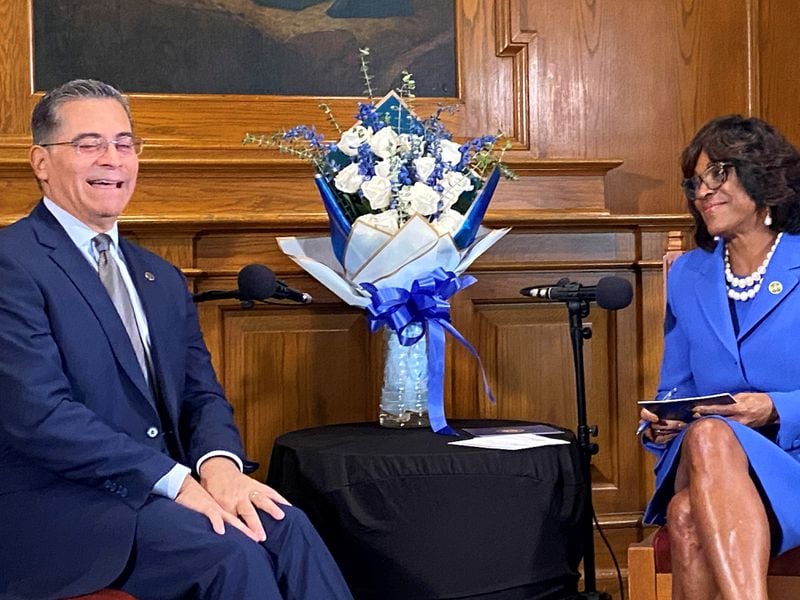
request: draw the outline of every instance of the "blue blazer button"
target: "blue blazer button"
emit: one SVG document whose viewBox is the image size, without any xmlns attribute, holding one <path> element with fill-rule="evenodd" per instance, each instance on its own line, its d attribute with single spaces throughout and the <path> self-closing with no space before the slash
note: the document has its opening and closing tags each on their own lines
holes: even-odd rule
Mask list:
<svg viewBox="0 0 800 600">
<path fill-rule="evenodd" d="M 159 433 L 158 429 L 155 427 L 151 427 L 147 429 L 146 433 L 147 437 L 148 437 L 152 439 L 157 437 Z"/>
</svg>

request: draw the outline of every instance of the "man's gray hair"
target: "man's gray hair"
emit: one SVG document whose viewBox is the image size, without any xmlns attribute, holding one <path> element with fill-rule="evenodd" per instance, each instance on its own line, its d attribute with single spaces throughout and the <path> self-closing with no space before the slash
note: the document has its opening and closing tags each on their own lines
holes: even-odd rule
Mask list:
<svg viewBox="0 0 800 600">
<path fill-rule="evenodd" d="M 127 98 L 111 85 L 93 79 L 76 79 L 63 84 L 46 93 L 36 105 L 33 110 L 31 120 L 31 131 L 34 144 L 38 144 L 50 142 L 50 137 L 60 124 L 58 110 L 64 103 L 75 100 L 101 98 L 110 98 L 118 101 L 125 110 L 132 127 L 133 123 Z"/>
</svg>

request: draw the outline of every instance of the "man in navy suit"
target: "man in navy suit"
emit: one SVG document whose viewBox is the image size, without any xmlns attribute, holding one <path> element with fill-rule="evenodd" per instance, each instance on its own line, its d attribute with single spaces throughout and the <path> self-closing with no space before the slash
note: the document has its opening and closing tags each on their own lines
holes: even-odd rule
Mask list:
<svg viewBox="0 0 800 600">
<path fill-rule="evenodd" d="M 215 376 L 186 283 L 178 268 L 117 235 L 117 221 L 135 189 L 142 141 L 135 136 L 126 99 L 110 86 L 93 80 L 75 80 L 46 94 L 33 110 L 31 164 L 44 196 L 30 215 L 0 231 L 0 598 L 64 598 L 109 586 L 124 590 L 141 599 L 202 598 L 232 600 L 296 598 L 314 600 L 351 598 L 339 570 L 306 517 L 272 489 L 243 474 L 244 451 L 229 405 Z M 116 283 L 108 284 L 104 274 L 113 271 Z M 117 308 L 120 292 L 127 308 Z"/>
</svg>

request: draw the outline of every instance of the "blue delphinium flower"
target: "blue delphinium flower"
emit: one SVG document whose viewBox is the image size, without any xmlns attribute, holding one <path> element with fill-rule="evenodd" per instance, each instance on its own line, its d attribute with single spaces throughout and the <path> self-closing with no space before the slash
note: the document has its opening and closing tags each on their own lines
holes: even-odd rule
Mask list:
<svg viewBox="0 0 800 600">
<path fill-rule="evenodd" d="M 355 116 L 357 120 L 361 122 L 363 126 L 371 129 L 375 133 L 387 125 L 378 113 L 373 103 L 358 103 L 358 111 Z"/>
</svg>

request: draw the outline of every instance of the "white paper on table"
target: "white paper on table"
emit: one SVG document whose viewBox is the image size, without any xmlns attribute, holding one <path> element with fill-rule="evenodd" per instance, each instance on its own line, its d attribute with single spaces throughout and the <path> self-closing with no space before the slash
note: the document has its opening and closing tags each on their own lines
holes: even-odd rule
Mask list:
<svg viewBox="0 0 800 600">
<path fill-rule="evenodd" d="M 569 441 L 535 434 L 525 433 L 520 434 L 510 434 L 483 436 L 477 437 L 471 439 L 449 442 L 450 445 L 455 445 L 492 449 L 509 450 L 518 450 L 553 445 L 569 444 Z"/>
</svg>

